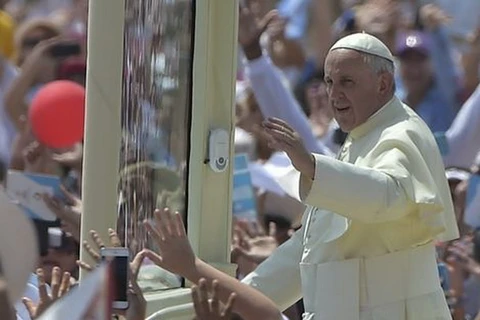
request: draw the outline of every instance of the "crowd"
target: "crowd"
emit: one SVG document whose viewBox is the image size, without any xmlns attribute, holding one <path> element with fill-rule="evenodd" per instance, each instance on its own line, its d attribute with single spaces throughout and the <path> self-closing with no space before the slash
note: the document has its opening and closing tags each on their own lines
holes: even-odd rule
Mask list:
<svg viewBox="0 0 480 320">
<path fill-rule="evenodd" d="M 132 258 L 128 291 L 129 309 L 111 311 L 129 320 L 146 319 L 146 302 L 137 280 L 142 265 L 153 264 L 191 281 L 196 319 L 301 319 L 306 307 L 301 299 L 283 311 L 271 300 L 252 288 L 219 272 L 195 256 L 186 236 L 182 215 L 172 211 L 184 212 L 187 147 L 183 142 L 188 136 L 188 108 L 179 116 L 172 101 L 188 105 L 189 81 L 181 81 L 181 95 L 170 89 L 176 73 L 189 74 L 190 62 L 178 57 L 183 50 L 190 50 L 190 33 L 180 39 L 177 51 L 167 48 L 165 34 L 192 24 L 183 4 L 168 14 L 177 18 L 170 28 L 157 28 L 142 7 L 156 5 L 148 0 L 127 1 L 126 32 L 132 37 L 148 33 L 151 51 L 140 50 L 142 41 L 127 48 L 124 89 L 128 107 L 123 106 L 122 172 L 120 176 L 119 224 L 109 230 L 110 239 L 107 245 L 93 229 L 91 242 L 80 243 L 80 223 L 82 211 L 82 140 L 68 148 L 53 149 L 38 141 L 29 123 L 28 110 L 37 92 L 48 83 L 57 80 L 69 80 L 85 86 L 86 74 L 88 0 L 0 0 L 0 179 L 3 192 L 9 188 L 9 172 L 59 177 L 62 183 L 61 196 L 43 195 L 41 200 L 56 217 L 53 222 L 30 216 L 39 244 L 39 258 L 32 270 L 23 298 L 10 302 L 8 272 L 0 272 L 0 318 L 5 319 L 35 320 L 77 288 L 80 268 L 92 273 L 97 268 L 79 260 L 80 245 L 101 265 L 100 250 L 104 247 L 129 247 Z M 375 36 L 383 42 L 394 56 L 394 94 L 417 113 L 434 135 L 441 153 L 460 236 L 457 240 L 435 243 L 441 283 L 453 320 L 480 319 L 480 210 L 478 178 L 480 166 L 480 0 L 342 0 L 244 0 L 241 5 L 239 19 L 235 115 L 235 153 L 248 155 L 256 206 L 256 221 L 234 217 L 231 258 L 238 267 L 236 278 L 242 280 L 301 228 L 305 205 L 290 193 L 278 188 L 274 181 L 293 163 L 269 135 L 268 126 L 288 124 L 309 152 L 335 158 L 348 137 L 335 118 L 328 91 L 330 79 L 325 80 L 325 61 L 331 46 L 342 37 L 362 32 Z M 166 60 L 178 58 L 164 78 L 157 80 L 150 66 L 159 61 L 138 58 L 163 52 Z M 145 182 L 150 175 L 162 180 L 152 187 Z M 77 318 L 88 319 L 93 308 Z M 78 46 L 77 52 L 57 50 Z M 9 219 L 1 212 L 2 225 Z M 16 241 L 4 238 L 0 230 L 1 242 Z M 10 258 L 0 251 L 1 260 Z"/>
</svg>

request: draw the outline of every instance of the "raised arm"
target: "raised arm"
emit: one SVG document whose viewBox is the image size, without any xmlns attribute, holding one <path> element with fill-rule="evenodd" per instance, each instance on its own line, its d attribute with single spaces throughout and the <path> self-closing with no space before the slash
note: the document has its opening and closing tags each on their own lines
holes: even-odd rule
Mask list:
<svg viewBox="0 0 480 320">
<path fill-rule="evenodd" d="M 167 209 L 162 211 L 156 210 L 154 221 L 149 221 L 145 223 L 148 231 L 157 244 L 161 252 L 160 255 L 148 250 L 145 251 L 145 256 L 162 268 L 183 276 L 197 285 L 202 277 L 211 283 L 214 279 L 218 280 L 218 296 L 225 304 L 229 300 L 231 293 L 236 293 L 236 300 L 234 308 L 234 312 L 238 313 L 245 319 L 265 319 L 278 320 L 282 319 L 281 313 L 272 301 L 258 291 L 246 285 L 214 268 L 195 256 L 189 242 L 179 213 L 173 214 Z"/>
<path fill-rule="evenodd" d="M 275 117 L 289 122 L 301 136 L 307 148 L 312 152 L 328 155 L 334 154 L 327 147 L 319 142 L 315 137 L 306 116 L 290 90 L 286 87 L 282 79 L 280 72 L 272 63 L 269 57 L 263 54 L 259 38 L 271 20 L 278 17 L 275 12 L 268 13 L 258 28 L 253 16 L 247 8 L 243 8 L 240 14 L 239 37 L 239 42 L 242 48 L 246 58 L 245 72 L 251 84 L 256 99 L 265 118 Z"/>
<path fill-rule="evenodd" d="M 334 212 L 348 218 L 368 223 L 391 221 L 399 219 L 411 212 L 414 206 L 418 206 L 419 210 L 425 213 L 425 218 L 429 215 L 452 209 L 451 202 L 443 198 L 447 193 L 447 185 L 440 185 L 440 180 L 435 180 L 434 175 L 443 173 L 441 159 L 429 158 L 431 163 L 423 159 L 419 149 L 428 154 L 428 148 L 435 147 L 433 139 L 427 137 L 409 136 L 407 132 L 403 138 L 399 139 L 397 134 L 389 138 L 385 137 L 379 141 L 365 161 L 371 156 L 376 160 L 369 165 L 359 166 L 323 156 L 309 153 L 302 145 L 293 129 L 281 120 L 272 119 L 265 123 L 266 132 L 271 135 L 273 146 L 287 153 L 299 175 L 290 176 L 291 189 L 296 189 L 296 197 L 301 199 L 304 203 Z M 417 148 L 413 143 L 421 139 L 428 140 Z M 433 148 L 430 153 L 434 152 Z"/>
<path fill-rule="evenodd" d="M 23 131 L 25 123 L 23 119 L 26 115 L 28 111 L 28 102 L 26 99 L 27 95 L 32 87 L 37 83 L 39 79 L 47 74 L 46 70 L 54 70 L 55 66 L 54 59 L 49 54 L 49 50 L 60 41 L 57 39 L 50 39 L 42 42 L 37 45 L 22 66 L 20 73 L 12 83 L 9 89 L 6 91 L 4 99 L 5 109 L 6 114 L 10 117 L 12 122 L 16 127 L 18 131 Z"/>
</svg>

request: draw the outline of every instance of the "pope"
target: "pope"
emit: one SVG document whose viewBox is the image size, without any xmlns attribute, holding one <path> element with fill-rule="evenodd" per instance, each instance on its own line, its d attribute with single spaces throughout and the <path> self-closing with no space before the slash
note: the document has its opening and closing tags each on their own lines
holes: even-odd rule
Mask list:
<svg viewBox="0 0 480 320">
<path fill-rule="evenodd" d="M 269 258 L 243 280 L 271 299 L 282 311 L 303 297 L 305 308 L 304 319 L 327 320 L 403 320 L 452 319 L 438 277 L 434 241 L 438 239 L 446 241 L 458 237 L 458 232 L 441 156 L 432 133 L 421 119 L 395 96 L 394 59 L 388 48 L 378 39 L 363 32 L 343 37 L 331 47 L 325 61 L 325 80 L 330 103 L 339 126 L 348 136 L 336 159 L 307 152 L 297 132 L 281 119 L 269 119 L 264 124 L 265 132 L 269 135 L 271 146 L 287 153 L 295 169 L 281 179 L 288 192 L 307 205 L 301 228 Z"/>
</svg>

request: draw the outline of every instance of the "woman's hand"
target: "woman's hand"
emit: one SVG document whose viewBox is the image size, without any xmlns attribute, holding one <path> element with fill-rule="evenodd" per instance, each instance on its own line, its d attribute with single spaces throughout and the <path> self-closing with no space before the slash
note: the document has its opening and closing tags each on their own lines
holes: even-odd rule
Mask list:
<svg viewBox="0 0 480 320">
<path fill-rule="evenodd" d="M 43 199 L 48 208 L 55 214 L 55 216 L 61 220 L 61 226 L 64 231 L 71 234 L 74 239 L 78 242 L 80 242 L 81 221 L 82 207 L 82 203 L 80 199 L 68 191 L 62 186 L 61 190 L 68 204 L 64 204 L 57 199 L 48 195 L 44 195 Z"/>
<path fill-rule="evenodd" d="M 195 266 L 196 257 L 192 249 L 186 234 L 180 213 L 172 214 L 170 210 L 167 208 L 162 211 L 158 210 L 155 211 L 153 221 L 145 221 L 145 225 L 149 234 L 151 235 L 160 251 L 160 255 L 148 250 L 145 251 L 147 257 L 160 267 L 169 271 L 188 278 L 188 276 Z"/>
</svg>

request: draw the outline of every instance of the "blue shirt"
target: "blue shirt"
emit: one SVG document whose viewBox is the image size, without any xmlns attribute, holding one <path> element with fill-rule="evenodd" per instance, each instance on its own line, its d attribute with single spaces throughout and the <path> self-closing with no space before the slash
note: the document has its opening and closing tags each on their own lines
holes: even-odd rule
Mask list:
<svg viewBox="0 0 480 320">
<path fill-rule="evenodd" d="M 441 91 L 438 84 L 434 83 L 428 91 L 422 101 L 416 106 L 415 111 L 425 122 L 429 127 L 432 132 L 444 132 L 448 130 L 455 117 L 455 112 Z M 397 96 L 404 102 L 407 95 L 401 85 L 397 85 Z"/>
</svg>

